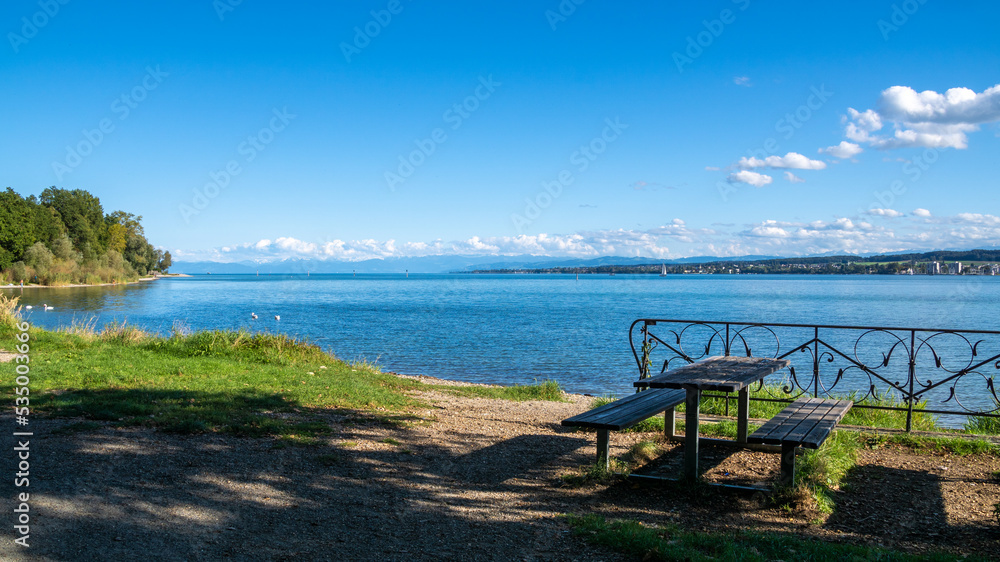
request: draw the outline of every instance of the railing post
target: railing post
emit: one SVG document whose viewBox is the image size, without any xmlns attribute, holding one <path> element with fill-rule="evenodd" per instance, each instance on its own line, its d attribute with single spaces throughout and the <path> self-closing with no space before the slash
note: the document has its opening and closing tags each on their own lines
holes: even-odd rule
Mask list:
<svg viewBox="0 0 1000 562">
<path fill-rule="evenodd" d="M 814 327 L 814 340 L 813 365 L 814 387 L 814 397 L 818 397 L 819 391 L 819 361 L 818 342 L 819 326 Z"/>
<path fill-rule="evenodd" d="M 646 379 L 649 375 L 648 371 L 649 363 L 649 351 L 650 353 L 649 342 L 648 325 L 644 324 L 642 328 L 643 337 L 642 352 L 642 364 L 640 370 L 640 379 Z"/>
<path fill-rule="evenodd" d="M 909 390 L 907 398 L 908 406 L 907 410 L 906 425 L 905 432 L 912 432 L 912 422 L 914 402 L 915 367 L 916 362 L 915 335 L 915 330 L 911 330 L 911 334 L 909 354 L 909 364 L 908 368 L 909 376 Z"/>
</svg>

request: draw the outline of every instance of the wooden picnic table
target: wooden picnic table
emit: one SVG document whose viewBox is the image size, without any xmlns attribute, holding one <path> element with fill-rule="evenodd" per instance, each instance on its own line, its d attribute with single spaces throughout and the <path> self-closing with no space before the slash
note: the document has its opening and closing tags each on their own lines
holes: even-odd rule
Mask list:
<svg viewBox="0 0 1000 562">
<path fill-rule="evenodd" d="M 785 359 L 727 356 L 716 356 L 683 366 L 663 374 L 640 380 L 633 383 L 637 387 L 682 389 L 686 390 L 685 433 L 685 478 L 693 480 L 698 478 L 700 400 L 702 391 L 738 392 L 737 443 L 747 443 L 747 431 L 749 412 L 749 386 L 769 375 L 788 366 L 790 362 Z"/>
</svg>

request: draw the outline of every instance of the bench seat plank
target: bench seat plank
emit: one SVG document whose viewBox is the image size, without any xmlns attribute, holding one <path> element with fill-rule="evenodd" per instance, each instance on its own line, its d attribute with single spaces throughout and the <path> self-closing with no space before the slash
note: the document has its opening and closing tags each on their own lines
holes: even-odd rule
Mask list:
<svg viewBox="0 0 1000 562">
<path fill-rule="evenodd" d="M 779 475 L 779 483 L 785 487 L 794 484 L 796 448 L 803 447 L 817 449 L 826 439 L 836 426 L 841 421 L 853 404 L 851 401 L 813 398 L 800 398 L 790 404 L 762 427 L 747 438 L 747 443 L 780 444 L 782 448 Z"/>
<path fill-rule="evenodd" d="M 846 400 L 841 400 L 831 406 L 830 410 L 801 441 L 801 446 L 815 449 L 819 447 L 851 408 L 853 402 Z"/>
<path fill-rule="evenodd" d="M 818 448 L 851 407 L 852 403 L 847 400 L 827 400 L 816 398 L 800 398 L 792 403 L 781 412 L 748 437 L 748 443 L 779 444 L 788 444 L 801 447 Z"/>
<path fill-rule="evenodd" d="M 616 430 L 625 428 L 634 419 L 633 423 L 654 415 L 669 407 L 673 396 L 651 391 L 647 391 L 635 394 L 567 419 L 563 425 L 583 427 L 605 427 Z"/>
<path fill-rule="evenodd" d="M 651 389 L 631 395 L 627 397 L 566 419 L 560 423 L 564 426 L 616 430 L 626 429 L 639 422 L 680 404 L 685 401 L 685 391 L 670 389 Z"/>
</svg>

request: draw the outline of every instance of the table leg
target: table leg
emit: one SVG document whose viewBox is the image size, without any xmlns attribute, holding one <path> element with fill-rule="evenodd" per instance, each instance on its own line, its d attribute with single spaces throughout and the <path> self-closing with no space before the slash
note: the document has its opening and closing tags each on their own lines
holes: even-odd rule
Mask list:
<svg viewBox="0 0 1000 562">
<path fill-rule="evenodd" d="M 686 389 L 685 434 L 685 477 L 689 480 L 696 480 L 699 475 L 698 467 L 699 447 L 699 432 L 700 400 L 701 390 L 692 388 Z"/>
<path fill-rule="evenodd" d="M 745 444 L 747 442 L 748 430 L 749 400 L 749 390 L 745 387 L 738 392 L 738 408 L 737 431 L 737 442 Z"/>
</svg>

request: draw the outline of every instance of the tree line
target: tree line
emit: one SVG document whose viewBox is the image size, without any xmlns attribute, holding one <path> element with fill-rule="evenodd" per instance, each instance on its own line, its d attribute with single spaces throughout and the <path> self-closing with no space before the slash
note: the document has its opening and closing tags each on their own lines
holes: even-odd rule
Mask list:
<svg viewBox="0 0 1000 562">
<path fill-rule="evenodd" d="M 668 274 L 699 273 L 729 273 L 782 274 L 786 273 L 803 274 L 899 274 L 911 269 L 916 273 L 927 273 L 930 262 L 939 262 L 946 271 L 949 262 L 1000 262 L 1000 250 L 975 249 L 962 251 L 938 251 L 921 253 L 894 254 L 865 257 L 847 255 L 800 258 L 778 258 L 754 260 L 725 260 L 691 263 L 583 266 L 573 266 L 537 268 L 476 270 L 470 273 L 501 273 L 610 274 L 614 273 L 633 274 L 656 274 L 665 269 Z"/>
<path fill-rule="evenodd" d="M 132 281 L 156 271 L 166 272 L 172 263 L 170 254 L 153 247 L 145 237 L 140 216 L 122 211 L 105 214 L 99 198 L 84 190 L 70 190 L 53 187 L 47 188 L 38 196 L 23 197 L 9 187 L 0 196 L 0 279 L 3 283 L 52 285 L 113 283 Z"/>
</svg>

